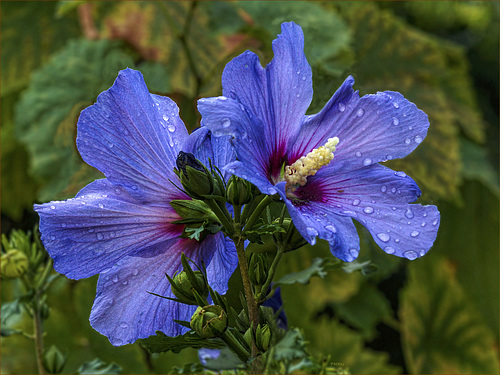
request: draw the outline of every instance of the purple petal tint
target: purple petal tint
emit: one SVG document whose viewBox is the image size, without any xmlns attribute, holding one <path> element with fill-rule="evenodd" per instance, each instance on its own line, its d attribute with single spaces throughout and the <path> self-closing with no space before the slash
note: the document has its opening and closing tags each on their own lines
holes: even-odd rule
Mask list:
<svg viewBox="0 0 500 375">
<path fill-rule="evenodd" d="M 154 334 L 157 329 L 168 335 L 177 335 L 185 330 L 172 320 L 188 320 L 192 313 L 191 307 L 154 296 L 148 292 L 171 296 L 170 287 L 164 273 L 172 275 L 181 268 L 180 256 L 182 252 L 199 264 L 206 263 L 208 280 L 213 288 L 221 293 L 226 293 L 227 283 L 237 264 L 235 245 L 227 241 L 221 233 L 207 236 L 202 242 L 178 238 L 184 227 L 171 222 L 181 219 L 168 203 L 174 199 L 190 199 L 187 195 L 176 188 L 170 181 L 179 181 L 173 171 L 177 154 L 186 149 L 205 161 L 209 157 L 220 168 L 235 158 L 229 139 L 212 138 L 207 130 L 203 129 L 188 136 L 184 125 L 178 115 L 178 107 L 169 99 L 150 94 L 140 73 L 128 69 L 120 72 L 113 86 L 98 97 L 97 103 L 83 111 L 78 122 L 77 145 L 84 160 L 104 173 L 107 178 L 93 182 L 79 192 L 75 198 L 60 202 L 52 202 L 34 206 L 40 217 L 41 239 L 53 260 L 55 269 L 70 278 L 81 279 L 100 273 L 95 302 L 91 314 L 91 325 L 107 337 L 113 345 L 123 345 Z"/>
<path fill-rule="evenodd" d="M 412 204 L 421 194 L 414 181 L 402 172 L 394 172 L 377 163 L 403 157 L 413 151 L 425 138 L 429 125 L 427 115 L 398 93 L 389 91 L 361 97 L 353 89 L 354 79 L 350 76 L 317 115 L 305 116 L 312 97 L 311 70 L 303 52 L 303 36 L 299 26 L 293 23 L 283 23 L 282 32 L 273 43 L 275 58 L 263 69 L 255 54 L 248 51 L 229 62 L 223 74 L 223 92 L 225 97 L 201 99 L 198 106 L 203 118 L 202 124 L 210 129 L 216 135 L 233 134 L 237 160 L 226 167 L 233 173 L 254 183 L 263 193 L 272 194 L 278 192 L 284 201 L 297 228 L 307 241 L 314 244 L 317 237 L 327 240 L 334 255 L 345 261 L 353 261 L 359 255 L 359 238 L 351 219 L 357 220 L 369 230 L 375 240 L 387 253 L 411 259 L 424 255 L 432 245 L 436 237 L 440 218 L 437 207 Z M 296 160 L 326 143 L 330 137 L 338 137 L 340 141 L 329 165 L 321 168 L 315 176 L 308 177 L 305 186 L 301 186 L 292 194 L 287 195 L 281 171 L 284 166 L 293 164 Z"/>
</svg>

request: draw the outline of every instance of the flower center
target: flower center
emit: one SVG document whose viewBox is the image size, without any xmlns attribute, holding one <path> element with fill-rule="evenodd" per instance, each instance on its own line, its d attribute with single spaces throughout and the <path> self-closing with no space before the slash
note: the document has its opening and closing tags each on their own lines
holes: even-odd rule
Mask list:
<svg viewBox="0 0 500 375">
<path fill-rule="evenodd" d="M 286 193 L 294 193 L 299 186 L 304 186 L 307 182 L 307 177 L 315 175 L 320 168 L 329 164 L 334 157 L 334 152 L 339 141 L 339 137 L 329 138 L 325 145 L 313 150 L 306 155 L 301 157 L 291 165 L 285 167 L 284 174 L 284 178 L 286 182 Z"/>
</svg>

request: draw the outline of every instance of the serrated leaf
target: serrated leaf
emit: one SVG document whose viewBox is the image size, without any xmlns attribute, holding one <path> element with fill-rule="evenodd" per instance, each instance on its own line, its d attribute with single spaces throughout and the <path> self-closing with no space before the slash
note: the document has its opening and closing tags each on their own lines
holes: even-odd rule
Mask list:
<svg viewBox="0 0 500 375">
<path fill-rule="evenodd" d="M 349 263 L 345 263 L 341 266 L 344 271 L 348 273 L 351 273 L 359 271 L 360 272 L 364 275 L 366 276 L 370 274 L 375 272 L 378 268 L 377 265 L 373 264 L 370 260 L 364 262 L 354 261 Z"/>
<path fill-rule="evenodd" d="M 286 285 L 298 283 L 303 284 L 308 284 L 311 278 L 315 276 L 322 278 L 327 275 L 325 268 L 328 264 L 326 258 L 314 258 L 312 263 L 309 267 L 298 272 L 288 274 L 284 276 L 274 283 L 277 285 Z"/>
<path fill-rule="evenodd" d="M 98 358 L 95 358 L 93 361 L 86 362 L 79 367 L 77 371 L 78 374 L 120 374 L 122 370 L 120 366 L 115 363 L 106 364 L 105 362 Z"/>
<path fill-rule="evenodd" d="M 51 61 L 34 74 L 29 86 L 16 106 L 17 137 L 25 144 L 31 156 L 31 173 L 45 184 L 37 197 L 43 201 L 66 197 L 73 194 L 91 180 L 101 176 L 97 171 L 83 163 L 77 154 L 74 139 L 76 131 L 76 122 L 80 111 L 92 103 L 100 92 L 110 87 L 116 77 L 119 70 L 133 65 L 132 59 L 121 51 L 119 44 L 103 40 L 99 41 L 75 40 L 53 57 Z"/>
<path fill-rule="evenodd" d="M 479 313 L 469 301 L 456 279 L 455 268 L 452 263 L 435 255 L 412 264 L 409 268 L 409 281 L 401 296 L 400 316 L 401 320 L 405 359 L 410 372 L 415 374 L 428 373 L 481 374 L 493 374 L 499 372 L 498 352 L 495 348 L 495 343 L 492 332 L 488 328 L 482 319 Z"/>
<path fill-rule="evenodd" d="M 289 330 L 286 334 L 274 347 L 274 351 L 273 356 L 275 360 L 280 361 L 290 361 L 303 358 L 307 356 L 305 345 L 305 341 L 302 333 L 300 329 L 294 328 Z"/>
<path fill-rule="evenodd" d="M 182 335 L 172 337 L 168 336 L 158 330 L 155 336 L 151 336 L 145 339 L 140 340 L 141 345 L 145 347 L 150 353 L 161 353 L 171 351 L 178 354 L 182 350 L 188 348 L 193 348 L 197 349 L 202 348 L 207 348 L 216 349 L 225 347 L 225 344 L 219 338 L 209 339 L 204 339 L 192 332 L 188 332 Z"/>
</svg>

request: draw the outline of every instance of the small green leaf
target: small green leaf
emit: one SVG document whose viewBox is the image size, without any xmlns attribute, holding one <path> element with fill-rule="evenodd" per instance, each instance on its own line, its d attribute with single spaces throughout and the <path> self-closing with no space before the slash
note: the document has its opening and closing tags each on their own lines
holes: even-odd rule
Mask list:
<svg viewBox="0 0 500 375">
<path fill-rule="evenodd" d="M 281 361 L 285 360 L 290 361 L 303 358 L 307 356 L 305 348 L 305 343 L 302 332 L 297 328 L 291 328 L 287 333 L 274 347 L 274 360 Z"/>
<path fill-rule="evenodd" d="M 205 339 L 201 338 L 193 332 L 188 332 L 182 335 L 170 337 L 159 331 L 157 331 L 155 336 L 151 336 L 145 339 L 140 340 L 140 343 L 151 353 L 159 353 L 171 351 L 177 353 L 186 348 L 193 348 L 197 349 L 204 348 L 222 348 L 226 346 L 219 338 Z"/>
<path fill-rule="evenodd" d="M 363 262 L 354 261 L 349 263 L 345 263 L 341 266 L 344 271 L 348 273 L 351 273 L 359 271 L 365 276 L 369 275 L 373 273 L 378 269 L 377 265 L 373 264 L 371 261 L 367 261 Z"/>
<path fill-rule="evenodd" d="M 282 278 L 275 282 L 275 285 L 284 285 L 297 283 L 304 284 L 308 284 L 310 280 L 313 276 L 319 276 L 321 279 L 327 275 L 325 268 L 329 265 L 327 260 L 323 258 L 315 258 L 312 262 L 311 266 L 301 271 L 293 273 L 288 274 L 282 277 Z"/>
<path fill-rule="evenodd" d="M 114 363 L 107 364 L 99 358 L 95 358 L 94 360 L 87 362 L 83 363 L 77 370 L 77 374 L 120 374 L 122 368 L 118 365 Z"/>
<path fill-rule="evenodd" d="M 285 234 L 286 230 L 277 223 L 265 224 L 262 220 L 258 226 L 254 226 L 251 230 L 245 231 L 245 234 L 250 242 L 262 244 L 263 242 L 262 236 L 269 235 L 280 232 Z"/>
</svg>

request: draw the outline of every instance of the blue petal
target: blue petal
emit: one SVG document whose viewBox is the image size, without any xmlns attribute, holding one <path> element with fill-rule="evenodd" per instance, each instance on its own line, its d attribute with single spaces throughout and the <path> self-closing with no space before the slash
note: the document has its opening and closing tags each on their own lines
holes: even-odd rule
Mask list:
<svg viewBox="0 0 500 375">
<path fill-rule="evenodd" d="M 117 347 L 154 334 L 158 330 L 169 336 L 175 336 L 183 333 L 187 330 L 173 320 L 185 320 L 189 321 L 196 307 L 182 304 L 155 296 L 147 292 L 150 292 L 173 298 L 170 285 L 164 274 L 171 276 L 177 271 L 181 269 L 181 253 L 183 252 L 196 263 L 200 265 L 202 259 L 207 265 L 209 284 L 221 293 L 225 292 L 229 278 L 236 266 L 229 254 L 235 249 L 227 248 L 222 233 L 214 236 L 209 236 L 202 242 L 184 239 L 179 239 L 173 244 L 154 256 L 146 258 L 137 256 L 126 257 L 119 262 L 109 271 L 100 275 L 95 299 L 90 318 L 91 325 L 98 331 L 109 338 L 110 342 Z"/>
<path fill-rule="evenodd" d="M 291 163 L 315 148 L 325 144 L 330 137 L 337 136 L 340 140 L 335 153 L 335 162 L 347 169 L 358 168 L 379 162 L 403 157 L 412 152 L 425 138 L 429 125 L 427 115 L 406 99 L 399 93 L 390 91 L 364 96 L 360 98 L 358 92 L 352 89 L 355 80 L 349 76 L 344 83 L 325 106 L 321 112 L 316 115 L 306 118 L 289 152 Z"/>
<path fill-rule="evenodd" d="M 173 169 L 177 155 L 184 140 L 188 135 L 183 123 L 179 118 L 177 106 L 171 99 L 150 94 L 144 81 L 141 73 L 130 69 L 120 72 L 112 87 L 98 96 L 96 104 L 83 110 L 78 121 L 77 145 L 82 157 L 87 163 L 103 172 L 112 183 L 125 187 L 133 196 L 142 201 L 164 201 L 175 189 L 167 179 L 176 179 Z"/>
<path fill-rule="evenodd" d="M 283 182 L 276 185 L 279 194 L 284 201 L 294 224 L 297 229 L 307 242 L 313 245 L 316 243 L 316 236 L 329 242 L 330 248 L 333 255 L 342 260 L 348 262 L 353 261 L 359 253 L 360 246 L 359 241 L 359 237 L 351 218 L 338 215 L 331 205 L 317 202 L 309 202 L 305 204 L 295 205 L 286 197 L 285 190 L 285 183 Z"/>
<path fill-rule="evenodd" d="M 227 97 L 238 100 L 266 125 L 266 133 L 262 133 L 274 152 L 286 148 L 286 142 L 291 134 L 295 134 L 304 114 L 309 106 L 313 95 L 312 82 L 312 72 L 304 53 L 304 39 L 301 27 L 292 22 L 281 24 L 282 32 L 273 43 L 274 59 L 263 69 L 256 55 L 248 51 L 230 61 L 226 66 L 222 76 L 223 94 Z"/>
<path fill-rule="evenodd" d="M 210 159 L 212 164 L 222 170 L 226 165 L 236 160 L 236 153 L 234 148 L 232 145 L 230 136 L 216 137 L 213 136 L 208 128 L 203 127 L 197 129 L 188 136 L 183 146 L 183 151 L 192 153 L 199 160 L 208 167 Z M 227 172 L 223 174 L 226 181 L 229 177 L 229 173 Z"/>
<path fill-rule="evenodd" d="M 111 184 L 105 178 L 94 182 L 83 189 L 76 198 L 65 201 L 35 205 L 35 209 L 40 216 L 41 239 L 50 255 L 54 260 L 54 269 L 70 278 L 77 279 L 89 277 L 113 266 L 115 262 L 131 253 L 144 252 L 154 253 L 160 245 L 166 245 L 180 234 L 182 226 L 170 223 L 180 218 L 168 204 L 147 205 L 143 204 L 130 195 L 126 189 Z M 178 199 L 185 199 L 184 195 L 178 191 Z"/>
</svg>

